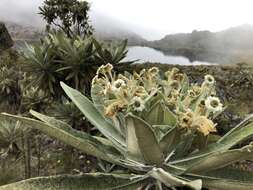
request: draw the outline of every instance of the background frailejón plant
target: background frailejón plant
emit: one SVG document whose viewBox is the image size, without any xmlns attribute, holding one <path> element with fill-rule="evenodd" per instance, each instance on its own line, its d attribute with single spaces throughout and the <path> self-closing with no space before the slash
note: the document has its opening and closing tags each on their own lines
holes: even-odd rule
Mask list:
<svg viewBox="0 0 253 190">
<path fill-rule="evenodd" d="M 64 81 L 67 85 L 74 86 L 77 90 L 84 91 L 87 95 L 90 91 L 90 86 L 92 78 L 95 76 L 98 67 L 111 61 L 115 67 L 121 63 L 127 63 L 122 61 L 126 57 L 127 51 L 127 41 L 123 41 L 119 46 L 111 44 L 99 42 L 91 37 L 87 37 L 83 38 L 76 36 L 72 38 L 68 38 L 65 34 L 60 32 L 50 34 L 43 39 L 41 39 L 41 43 L 33 45 L 28 45 L 24 55 L 26 61 L 22 68 L 27 75 L 28 87 L 32 86 L 36 87 L 53 96 L 59 95 L 58 98 L 62 96 L 60 85 L 59 86 L 60 81 Z"/>
<path fill-rule="evenodd" d="M 159 71 L 156 67 L 139 72 L 119 74 L 112 73 L 113 66 L 108 64 L 102 66 L 97 70 L 97 74 L 93 80 L 91 90 L 92 102 L 79 92 L 62 83 L 62 87 L 68 96 L 90 122 L 101 132 L 102 136 L 95 136 L 72 129 L 68 124 L 31 110 L 32 115 L 42 121 L 2 113 L 2 118 L 18 120 L 25 125 L 33 127 L 47 134 L 79 149 L 84 152 L 127 169 L 123 174 L 86 174 L 78 178 L 85 183 L 87 178 L 94 180 L 94 186 L 89 183 L 85 189 L 101 189 L 98 185 L 105 184 L 104 189 L 175 189 L 179 187 L 185 187 L 196 190 L 204 188 L 219 190 L 249 190 L 253 188 L 253 173 L 239 170 L 232 166 L 236 162 L 252 159 L 253 144 L 247 144 L 242 147 L 236 146 L 253 135 L 252 114 L 221 138 L 216 133 L 216 125 L 213 120 L 223 111 L 224 107 L 215 92 L 215 79 L 210 75 L 206 75 L 202 84 L 190 84 L 187 76 L 175 68 L 164 73 Z M 16 188 L 45 189 L 48 183 L 59 186 L 63 184 L 58 176 L 54 178 L 29 180 L 8 186 L 4 186 L 0 189 Z M 65 187 L 79 189 L 70 183 Z M 112 181 L 111 186 L 101 178 Z M 72 181 L 78 180 L 72 176 L 68 179 Z"/>
</svg>

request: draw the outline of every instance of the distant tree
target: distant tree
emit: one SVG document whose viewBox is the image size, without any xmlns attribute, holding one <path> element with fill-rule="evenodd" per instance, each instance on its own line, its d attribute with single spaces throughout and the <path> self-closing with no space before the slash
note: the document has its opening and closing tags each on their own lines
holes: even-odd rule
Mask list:
<svg viewBox="0 0 253 190">
<path fill-rule="evenodd" d="M 89 17 L 88 12 L 90 8 L 89 4 L 87 1 L 69 0 L 45 0 L 43 5 L 39 8 L 40 12 L 39 13 L 47 23 L 47 30 L 50 30 L 53 26 L 64 32 L 68 37 L 72 37 L 75 35 L 83 36 L 90 35 L 92 34 L 93 30 L 92 26 L 89 22 Z"/>
</svg>

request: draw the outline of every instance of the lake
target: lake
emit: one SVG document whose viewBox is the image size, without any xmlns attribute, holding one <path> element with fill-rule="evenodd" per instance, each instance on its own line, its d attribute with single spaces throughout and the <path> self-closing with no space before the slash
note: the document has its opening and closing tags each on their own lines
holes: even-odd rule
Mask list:
<svg viewBox="0 0 253 190">
<path fill-rule="evenodd" d="M 158 50 L 149 47 L 137 46 L 131 46 L 129 47 L 128 48 L 128 54 L 126 58 L 125 57 L 125 61 L 138 60 L 137 63 L 151 62 L 158 63 L 170 64 L 189 65 L 209 65 L 214 64 L 216 63 L 212 63 L 199 61 L 190 62 L 188 58 L 181 56 L 166 55 L 162 52 Z"/>
</svg>

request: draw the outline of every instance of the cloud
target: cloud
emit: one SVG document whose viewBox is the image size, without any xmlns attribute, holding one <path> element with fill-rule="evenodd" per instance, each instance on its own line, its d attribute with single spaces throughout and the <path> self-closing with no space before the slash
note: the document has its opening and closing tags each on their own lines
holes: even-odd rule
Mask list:
<svg viewBox="0 0 253 190">
<path fill-rule="evenodd" d="M 253 4 L 252 0 L 204 0 L 156 0 L 156 1 L 140 0 L 89 0 L 92 4 L 93 9 L 101 12 L 112 17 L 120 19 L 122 21 L 146 30 L 140 31 L 144 36 L 147 32 L 152 34 L 153 30 L 157 31 L 161 34 L 169 33 L 190 32 L 195 29 L 200 30 L 204 30 L 219 31 L 234 26 L 246 23 L 253 24 L 252 17 L 253 19 L 253 14 L 252 10 Z"/>
<path fill-rule="evenodd" d="M 231 1 L 227 0 L 190 0 L 158 0 L 154 1 L 140 0 L 88 0 L 91 4 L 91 17 L 94 18 L 92 22 L 101 22 L 108 17 L 112 18 L 119 23 L 133 31 L 149 39 L 159 38 L 168 33 L 186 32 L 190 32 L 195 29 L 200 30 L 206 30 L 217 31 L 225 29 L 232 26 L 240 25 L 246 23 L 252 24 L 253 13 L 252 9 L 253 5 L 253 0 L 235 0 Z M 11 20 L 17 22 L 33 25 L 40 26 L 42 22 L 40 16 L 36 14 L 38 11 L 38 7 L 44 0 L 0 0 L 0 19 Z M 97 21 L 95 14 L 100 14 L 105 15 L 104 19 Z"/>
<path fill-rule="evenodd" d="M 38 8 L 44 0 L 0 0 L 0 20 L 6 20 L 18 23 L 26 24 L 27 25 L 39 26 L 43 23 L 40 17 L 37 13 L 38 13 Z"/>
</svg>

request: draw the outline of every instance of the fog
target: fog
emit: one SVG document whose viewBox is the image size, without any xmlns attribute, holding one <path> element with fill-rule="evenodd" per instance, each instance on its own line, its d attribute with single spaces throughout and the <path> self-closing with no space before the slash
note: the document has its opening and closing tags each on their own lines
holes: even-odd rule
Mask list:
<svg viewBox="0 0 253 190">
<path fill-rule="evenodd" d="M 229 27 L 247 23 L 252 24 L 253 13 L 251 9 L 253 6 L 253 0 L 247 0 L 242 1 L 238 0 L 204 0 L 206 1 L 200 0 L 158 0 L 154 1 L 140 0 L 88 0 L 91 4 L 91 16 L 93 24 L 97 26 L 104 22 L 107 24 L 114 25 L 125 28 L 139 34 L 145 38 L 150 39 L 158 39 L 169 33 L 190 32 L 195 29 L 200 30 L 206 30 L 217 31 L 225 29 Z M 36 26 L 43 26 L 42 21 L 39 15 L 37 15 L 38 7 L 42 2 L 44 0 L 0 0 L 0 20 L 6 20 Z"/>
<path fill-rule="evenodd" d="M 157 0 L 155 1 L 143 0 L 91 0 L 94 9 L 112 17 L 119 18 L 121 21 L 131 23 L 131 25 L 138 26 L 137 31 L 146 37 L 150 38 L 149 34 L 155 31 L 161 36 L 171 33 L 190 32 L 194 30 L 202 30 L 219 31 L 230 27 L 248 23 L 249 24 L 253 24 L 253 14 L 252 10 L 253 4 L 252 0 L 199 0 Z"/>
<path fill-rule="evenodd" d="M 34 26 L 39 27 L 42 25 L 42 21 L 40 17 L 37 13 L 38 13 L 38 7 L 42 2 L 42 0 L 0 0 L 0 20 L 5 20 L 20 23 L 27 25 L 31 25 Z"/>
</svg>

